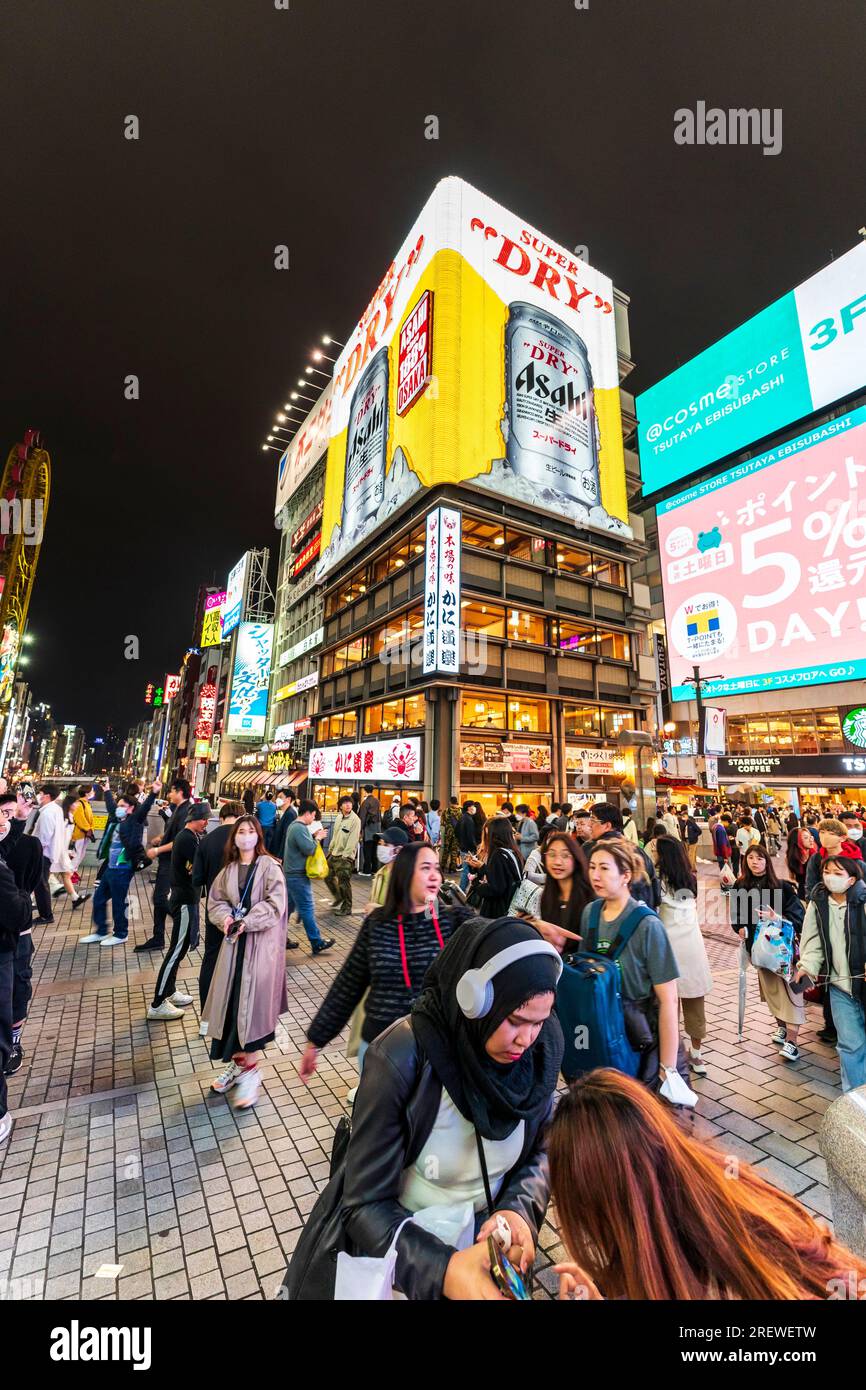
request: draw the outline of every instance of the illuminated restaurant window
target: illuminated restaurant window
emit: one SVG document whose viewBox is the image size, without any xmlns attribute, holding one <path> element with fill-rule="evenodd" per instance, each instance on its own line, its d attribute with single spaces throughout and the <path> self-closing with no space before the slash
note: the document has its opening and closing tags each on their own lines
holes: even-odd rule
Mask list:
<svg viewBox="0 0 866 1390">
<path fill-rule="evenodd" d="M 819 750 L 815 724 L 815 716 L 811 711 L 803 714 L 791 714 L 792 736 L 793 742 L 792 749 L 793 753 L 800 755 L 804 754 L 811 755 L 817 754 Z"/>
<path fill-rule="evenodd" d="M 769 719 L 769 733 L 772 747 L 783 753 L 790 754 L 793 746 L 790 716 L 784 716 Z"/>
<path fill-rule="evenodd" d="M 359 636 L 344 646 L 337 649 L 333 654 L 333 672 L 339 672 L 364 660 L 367 654 L 367 636 Z"/>
<path fill-rule="evenodd" d="M 466 631 L 482 632 L 488 637 L 505 638 L 505 611 L 501 607 L 472 600 L 462 600 L 461 605 L 461 627 Z"/>
<path fill-rule="evenodd" d="M 410 728 L 423 727 L 426 717 L 425 698 L 422 694 L 405 699 L 401 698 L 370 706 L 364 712 L 364 734 L 393 733 Z"/>
<path fill-rule="evenodd" d="M 576 737 L 593 736 L 599 736 L 601 729 L 601 718 L 599 708 L 593 705 L 589 706 L 573 706 L 565 705 L 563 709 L 564 727 L 566 736 Z"/>
<path fill-rule="evenodd" d="M 748 734 L 752 754 L 761 753 L 766 753 L 771 746 L 771 742 L 767 719 L 750 718 L 747 722 Z"/>
<path fill-rule="evenodd" d="M 495 552 L 502 552 L 505 545 L 505 536 L 504 529 L 500 523 L 484 521 L 464 516 L 462 524 L 462 545 L 475 546 Z"/>
<path fill-rule="evenodd" d="M 353 739 L 357 737 L 358 729 L 358 716 L 356 711 L 349 711 L 344 713 L 334 714 L 327 718 L 319 720 L 317 724 L 316 738 L 319 743 L 337 739 Z"/>
<path fill-rule="evenodd" d="M 604 737 L 613 739 L 624 729 L 632 730 L 636 728 L 636 717 L 634 712 L 607 707 L 601 707 L 601 731 Z"/>
<path fill-rule="evenodd" d="M 592 558 L 589 552 L 564 545 L 555 542 L 554 557 L 554 563 L 559 570 L 589 578 L 589 573 L 592 562 Z"/>
<path fill-rule="evenodd" d="M 410 610 L 392 622 L 375 631 L 372 636 L 372 653 L 379 658 L 387 650 L 391 652 L 393 658 L 397 658 L 399 649 L 412 643 L 420 638 L 422 623 L 422 611 L 420 607 Z"/>
<path fill-rule="evenodd" d="M 520 560 L 542 566 L 546 564 L 546 542 L 543 537 L 532 536 L 509 529 L 506 533 L 505 551 L 511 559 Z"/>
<path fill-rule="evenodd" d="M 521 610 L 509 609 L 507 613 L 506 634 L 509 639 L 515 641 L 520 641 L 537 645 L 545 645 L 546 641 L 545 630 L 545 621 L 543 617 Z"/>
<path fill-rule="evenodd" d="M 605 557 L 595 556 L 594 561 L 595 571 L 593 577 L 597 582 L 620 588 L 626 588 L 625 567 L 619 561 L 610 560 Z"/>
<path fill-rule="evenodd" d="M 516 734 L 541 733 L 548 733 L 550 728 L 549 707 L 547 701 L 528 701 L 520 699 L 508 698 L 508 728 Z"/>
<path fill-rule="evenodd" d="M 601 657 L 616 660 L 630 660 L 630 642 L 628 634 L 603 630 L 598 630 L 596 643 L 594 648 Z"/>
<path fill-rule="evenodd" d="M 504 730 L 506 726 L 505 701 L 500 699 L 489 699 L 482 695 L 476 695 L 471 693 L 463 695 L 461 723 L 464 727 L 479 729 Z"/>
<path fill-rule="evenodd" d="M 819 744 L 821 753 L 828 753 L 843 752 L 845 748 L 838 711 L 834 710 L 824 710 L 816 712 L 816 725 Z"/>
<path fill-rule="evenodd" d="M 727 720 L 726 743 L 729 755 L 749 754 L 750 750 L 747 724 L 745 720 Z"/>
<path fill-rule="evenodd" d="M 571 622 L 558 622 L 554 620 L 552 624 L 552 632 L 553 642 L 560 650 L 587 655 L 595 655 L 597 650 L 595 629 L 591 625 Z"/>
<path fill-rule="evenodd" d="M 392 545 L 373 562 L 373 582 L 377 583 L 397 573 L 424 554 L 424 525 L 416 527 Z"/>
</svg>

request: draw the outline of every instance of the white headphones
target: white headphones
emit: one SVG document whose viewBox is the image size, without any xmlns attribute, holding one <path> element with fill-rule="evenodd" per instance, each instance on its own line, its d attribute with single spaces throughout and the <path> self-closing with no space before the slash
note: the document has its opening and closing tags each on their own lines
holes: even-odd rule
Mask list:
<svg viewBox="0 0 866 1390">
<path fill-rule="evenodd" d="M 560 954 L 549 942 L 539 940 L 518 943 L 499 952 L 480 968 L 467 970 L 458 982 L 456 989 L 456 997 L 462 1013 L 469 1019 L 477 1019 L 486 1016 L 492 1008 L 494 1000 L 493 978 L 511 964 L 534 955 L 548 954 L 558 963 L 557 983 L 562 972 L 563 966 Z"/>
</svg>

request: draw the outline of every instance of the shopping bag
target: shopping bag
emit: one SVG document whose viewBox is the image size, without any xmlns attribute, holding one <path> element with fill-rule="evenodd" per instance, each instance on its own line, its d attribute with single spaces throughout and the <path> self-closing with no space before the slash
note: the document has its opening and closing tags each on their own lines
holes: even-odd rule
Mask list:
<svg viewBox="0 0 866 1390">
<path fill-rule="evenodd" d="M 323 879 L 327 877 L 329 872 L 329 868 L 325 854 L 320 844 L 318 844 L 313 854 L 306 859 L 306 873 L 309 878 L 314 879 Z"/>
<path fill-rule="evenodd" d="M 352 1256 L 343 1251 L 338 1252 L 334 1297 L 335 1301 L 406 1301 L 405 1296 L 393 1288 L 397 1256 L 397 1243 L 406 1221 L 398 1227 L 386 1256 L 379 1258 Z M 450 1246 L 460 1249 L 468 1248 L 474 1240 L 474 1211 L 471 1203 L 450 1206 L 440 1205 L 422 1209 L 409 1219 Z"/>
<path fill-rule="evenodd" d="M 752 964 L 757 968 L 763 968 L 790 982 L 794 964 L 795 934 L 793 924 L 785 919 L 777 918 L 760 922 L 757 928 L 750 954 Z"/>
</svg>

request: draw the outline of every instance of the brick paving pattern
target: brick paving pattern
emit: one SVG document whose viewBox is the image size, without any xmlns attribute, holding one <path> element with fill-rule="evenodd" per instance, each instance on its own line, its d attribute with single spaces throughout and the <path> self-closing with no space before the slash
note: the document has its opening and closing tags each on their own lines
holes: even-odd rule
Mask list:
<svg viewBox="0 0 866 1390">
<path fill-rule="evenodd" d="M 273 1299 L 307 1214 L 326 1180 L 332 1133 L 358 1072 L 338 1041 L 324 1053 L 309 1087 L 299 1080 L 296 1066 L 309 1021 L 353 941 L 362 914 L 337 919 L 326 909 L 331 900 L 323 886 L 314 885 L 320 924 L 338 943 L 330 954 L 313 959 L 301 930 L 301 948 L 286 954 L 289 1006 L 267 1051 L 260 1099 L 254 1110 L 238 1111 L 208 1088 L 217 1070 L 198 1031 L 199 951 L 190 953 L 180 970 L 177 987 L 195 997 L 181 1022 L 145 1021 L 160 956 L 135 955 L 131 947 L 151 934 L 150 877 L 140 874 L 133 880 L 129 946 L 105 949 L 77 942 L 90 928 L 90 904 L 73 914 L 65 898 L 53 926 L 35 929 L 34 996 L 23 1037 L 25 1064 L 8 1085 L 15 1129 L 0 1155 L 0 1285 L 9 1297 L 72 1299 Z M 799 1062 L 786 1065 L 769 1039 L 774 1028 L 750 970 L 744 1039 L 737 1041 L 737 940 L 721 918 L 714 866 L 700 865 L 705 934 L 716 986 L 708 1001 L 707 1078 L 693 1082 L 701 1095 L 694 1127 L 735 1160 L 752 1162 L 764 1176 L 822 1218 L 830 1218 L 829 1197 L 817 1133 L 823 1111 L 840 1093 L 836 1052 L 814 1037 L 823 1022 L 820 1008 L 809 1006 Z M 546 1298 L 556 1287 L 551 1265 L 565 1256 L 552 1213 L 540 1239 L 537 1294 Z M 369 880 L 353 879 L 355 904 L 366 902 Z"/>
</svg>

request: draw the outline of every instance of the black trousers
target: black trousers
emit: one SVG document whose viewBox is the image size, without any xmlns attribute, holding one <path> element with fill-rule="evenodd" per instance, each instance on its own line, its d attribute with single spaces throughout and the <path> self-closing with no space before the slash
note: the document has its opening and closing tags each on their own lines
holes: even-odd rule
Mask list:
<svg viewBox="0 0 866 1390">
<path fill-rule="evenodd" d="M 7 1082 L 3 1073 L 12 1049 L 12 1005 L 14 970 L 14 951 L 2 951 L 0 955 L 0 1120 L 6 1115 L 8 1107 L 7 1102 Z"/>
<path fill-rule="evenodd" d="M 13 967 L 12 1024 L 20 1027 L 26 1019 L 32 994 L 32 960 L 35 950 L 31 931 L 25 931 L 20 934 Z"/>
<path fill-rule="evenodd" d="M 169 913 L 169 905 L 171 874 L 170 854 L 159 856 L 156 878 L 153 893 L 153 910 L 154 914 L 153 937 L 160 945 L 164 945 L 166 920 Z"/>
<path fill-rule="evenodd" d="M 376 864 L 376 853 L 377 843 L 375 839 L 362 841 L 362 848 L 363 857 L 362 866 L 362 873 L 371 875 L 375 872 Z"/>
<path fill-rule="evenodd" d="M 224 933 L 206 917 L 205 922 L 205 944 L 199 980 L 200 1004 L 203 1012 L 221 946 L 224 939 Z"/>
<path fill-rule="evenodd" d="M 163 959 L 156 984 L 153 1002 L 153 1007 L 158 1007 L 166 998 L 170 998 L 175 992 L 178 969 L 190 949 L 193 918 L 197 911 L 197 903 L 172 903 L 171 909 L 172 933 L 168 949 Z"/>
<path fill-rule="evenodd" d="M 34 893 L 38 912 L 41 917 L 50 919 L 53 915 L 52 899 L 49 884 L 49 879 L 51 860 L 43 855 L 41 881 L 35 886 Z"/>
</svg>

